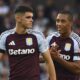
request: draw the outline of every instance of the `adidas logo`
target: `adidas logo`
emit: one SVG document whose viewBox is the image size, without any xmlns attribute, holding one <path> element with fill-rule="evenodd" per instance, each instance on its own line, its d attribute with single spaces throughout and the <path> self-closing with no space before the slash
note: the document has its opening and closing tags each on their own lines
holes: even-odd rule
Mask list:
<svg viewBox="0 0 80 80">
<path fill-rule="evenodd" d="M 16 42 L 12 41 L 8 44 L 11 45 L 15 45 L 15 43 Z"/>
</svg>

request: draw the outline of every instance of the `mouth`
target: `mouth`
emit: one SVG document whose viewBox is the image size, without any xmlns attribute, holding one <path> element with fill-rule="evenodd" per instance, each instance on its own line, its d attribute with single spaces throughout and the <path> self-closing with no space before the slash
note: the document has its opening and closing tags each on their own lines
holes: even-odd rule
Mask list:
<svg viewBox="0 0 80 80">
<path fill-rule="evenodd" d="M 61 31 L 61 29 L 58 29 L 58 31 Z"/>
</svg>

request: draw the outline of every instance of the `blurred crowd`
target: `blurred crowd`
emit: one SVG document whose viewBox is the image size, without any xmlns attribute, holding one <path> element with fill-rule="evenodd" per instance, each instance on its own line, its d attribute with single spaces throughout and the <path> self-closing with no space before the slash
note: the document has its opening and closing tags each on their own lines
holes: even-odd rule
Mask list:
<svg viewBox="0 0 80 80">
<path fill-rule="evenodd" d="M 33 27 L 35 30 L 42 31 L 44 33 L 45 37 L 49 35 L 51 33 L 55 31 L 56 31 L 55 21 L 56 17 L 58 11 L 63 10 L 68 10 L 72 12 L 74 16 L 73 20 L 74 18 L 73 30 L 80 35 L 80 0 L 0 0 L 0 35 L 3 31 L 14 28 L 15 26 L 14 11 L 14 10 L 16 6 L 21 4 L 25 5 L 29 5 L 33 7 L 34 11 L 34 18 Z M 3 61 L 0 61 L 0 80 L 7 80 L 8 78 L 9 72 L 8 59 L 6 55 L 3 59 Z"/>
</svg>

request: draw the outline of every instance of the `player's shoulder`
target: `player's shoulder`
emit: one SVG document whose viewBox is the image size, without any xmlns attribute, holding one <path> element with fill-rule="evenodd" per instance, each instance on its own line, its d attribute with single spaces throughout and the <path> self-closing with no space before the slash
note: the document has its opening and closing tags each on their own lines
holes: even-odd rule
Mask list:
<svg viewBox="0 0 80 80">
<path fill-rule="evenodd" d="M 3 37 L 7 37 L 9 35 L 14 33 L 15 31 L 15 29 L 9 29 L 11 30 L 7 30 L 1 33 L 0 38 Z"/>
<path fill-rule="evenodd" d="M 59 37 L 60 36 L 59 32 L 52 32 L 54 33 L 50 33 L 47 37 L 47 38 L 50 37 Z"/>
<path fill-rule="evenodd" d="M 74 38 L 75 40 L 80 41 L 80 37 L 77 33 L 73 32 L 72 31 L 70 37 Z"/>
<path fill-rule="evenodd" d="M 41 31 L 33 30 L 32 29 L 32 34 L 36 36 L 37 37 L 43 37 L 44 39 L 44 36 L 42 32 Z"/>
<path fill-rule="evenodd" d="M 49 43 L 53 37 L 59 37 L 60 36 L 59 32 L 52 32 L 54 33 L 50 33 L 47 37 L 48 38 L 46 38 Z"/>
<path fill-rule="evenodd" d="M 70 36 L 72 38 L 80 45 L 80 37 L 77 33 L 73 32 L 72 32 Z"/>
<path fill-rule="evenodd" d="M 72 31 L 70 36 L 73 37 L 78 37 L 79 39 L 79 35 L 76 33 Z"/>
</svg>

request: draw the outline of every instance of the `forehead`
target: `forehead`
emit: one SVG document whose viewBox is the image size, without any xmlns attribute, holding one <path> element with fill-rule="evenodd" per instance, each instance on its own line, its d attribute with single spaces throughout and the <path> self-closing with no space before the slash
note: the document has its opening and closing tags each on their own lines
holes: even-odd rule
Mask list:
<svg viewBox="0 0 80 80">
<path fill-rule="evenodd" d="M 62 13 L 58 14 L 56 19 L 68 19 L 68 14 L 60 14 Z"/>
<path fill-rule="evenodd" d="M 25 12 L 24 16 L 29 16 L 33 17 L 33 13 L 31 12 Z"/>
</svg>

